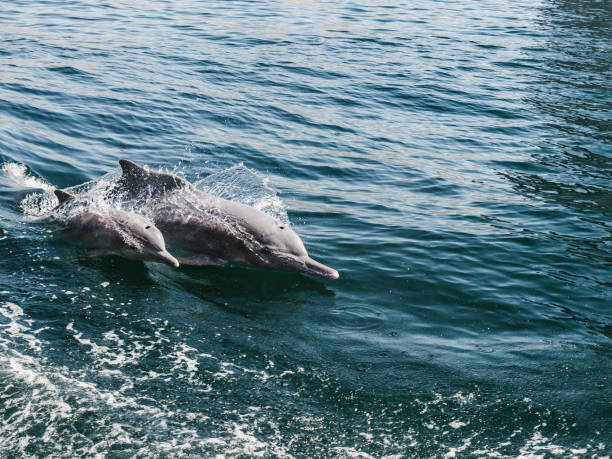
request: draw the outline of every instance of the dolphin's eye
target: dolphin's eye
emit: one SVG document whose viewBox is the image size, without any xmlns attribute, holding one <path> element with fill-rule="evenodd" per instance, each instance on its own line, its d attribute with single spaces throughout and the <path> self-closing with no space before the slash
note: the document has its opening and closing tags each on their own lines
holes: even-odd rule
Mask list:
<svg viewBox="0 0 612 459">
<path fill-rule="evenodd" d="M 151 227 L 152 226 L 148 225 L 144 228 L 146 229 L 150 229 Z"/>
<path fill-rule="evenodd" d="M 279 227 L 281 230 L 285 229 L 285 226 L 281 226 Z"/>
</svg>

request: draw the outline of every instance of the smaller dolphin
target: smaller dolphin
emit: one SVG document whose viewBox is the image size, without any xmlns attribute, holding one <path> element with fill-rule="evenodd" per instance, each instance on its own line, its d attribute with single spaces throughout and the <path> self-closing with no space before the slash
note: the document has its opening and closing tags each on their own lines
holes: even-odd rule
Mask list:
<svg viewBox="0 0 612 459">
<path fill-rule="evenodd" d="M 180 263 L 166 250 L 164 238 L 159 230 L 150 220 L 138 215 L 115 209 L 107 209 L 102 213 L 98 213 L 88 208 L 80 209 L 70 209 L 66 208 L 77 197 L 60 189 L 54 191 L 60 203 L 56 209 L 69 211 L 67 217 L 59 219 L 59 225 L 64 238 L 90 249 L 90 253 L 95 256 L 113 254 L 130 259 L 164 263 L 176 268 Z"/>
</svg>

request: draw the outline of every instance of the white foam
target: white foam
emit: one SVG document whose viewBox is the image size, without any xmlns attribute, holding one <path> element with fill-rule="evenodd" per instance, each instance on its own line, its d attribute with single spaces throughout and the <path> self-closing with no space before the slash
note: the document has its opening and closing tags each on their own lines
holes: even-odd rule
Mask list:
<svg viewBox="0 0 612 459">
<path fill-rule="evenodd" d="M 348 447 L 344 446 L 342 447 L 334 447 L 333 450 L 337 452 L 341 456 L 352 458 L 365 459 L 374 459 L 374 456 L 364 452 L 358 450 L 353 447 Z"/>
<path fill-rule="evenodd" d="M 5 162 L 0 169 L 4 175 L 15 187 L 22 188 L 37 188 L 49 191 L 53 191 L 54 187 L 42 179 L 29 174 L 25 165 L 14 162 Z"/>
<path fill-rule="evenodd" d="M 20 203 L 25 216 L 32 217 L 39 217 L 46 214 L 57 205 L 58 201 L 53 193 L 54 187 L 43 179 L 32 175 L 29 173 L 26 166 L 22 164 L 14 162 L 4 162 L 0 168 L 6 182 L 11 186 L 18 189 L 30 189 L 34 188 L 44 190 L 40 192 L 29 193 Z"/>
<path fill-rule="evenodd" d="M 174 374 L 186 373 L 187 378 L 191 380 L 195 378 L 198 367 L 197 357 L 190 356 L 189 354 L 197 353 L 196 349 L 184 343 L 178 343 L 175 347 L 175 351 L 164 357 L 173 360 L 174 365 L 171 370 Z"/>
<path fill-rule="evenodd" d="M 20 306 L 14 303 L 2 302 L 0 306 L 0 342 L 0 368 L 9 383 L 0 389 L 0 399 L 6 406 L 18 409 L 2 422 L 3 449 L 10 448 L 17 456 L 28 457 L 27 450 L 34 438 L 28 434 L 33 425 L 45 425 L 41 438 L 53 448 L 58 456 L 67 457 L 103 457 L 108 451 L 109 441 L 128 444 L 137 449 L 145 445 L 119 422 L 106 423 L 106 414 L 110 408 L 114 414 L 143 417 L 155 432 L 169 431 L 167 420 L 176 415 L 172 411 L 155 407 L 155 399 L 145 404 L 142 399 L 124 395 L 135 387 L 132 380 L 117 368 L 105 368 L 106 362 L 121 346 L 122 341 L 116 332 L 111 331 L 104 334 L 104 338 L 116 345 L 112 348 L 98 345 L 77 331 L 74 322 L 69 322 L 66 327 L 80 344 L 87 348 L 86 352 L 99 356 L 91 368 L 71 371 L 64 367 L 55 367 L 47 362 L 41 346 L 29 347 L 32 355 L 25 355 L 19 342 L 41 342 L 33 335 L 43 329 L 32 331 L 29 326 L 30 321 Z M 100 412 L 98 428 L 105 433 L 98 439 L 88 439 L 69 427 L 75 417 L 86 413 L 93 414 Z M 170 454 L 177 454 L 202 441 L 197 432 L 184 429 L 184 431 L 164 434 L 163 437 L 178 438 L 166 451 Z M 90 371 L 94 371 L 96 379 L 101 376 L 113 379 L 121 384 L 120 390 L 111 390 L 89 381 Z M 159 440 L 146 445 L 146 457 L 158 449 Z M 13 391 L 16 383 L 19 388 L 18 392 Z"/>
<path fill-rule="evenodd" d="M 454 429 L 458 429 L 459 428 L 467 425 L 467 423 L 460 421 L 456 420 L 451 422 L 448 425 Z"/>
<path fill-rule="evenodd" d="M 48 191 L 41 193 L 30 193 L 19 203 L 26 217 L 41 217 L 46 215 L 58 205 L 58 200 L 52 192 Z"/>
<path fill-rule="evenodd" d="M 478 434 L 473 434 L 473 435 L 469 437 L 464 439 L 462 445 L 461 445 L 457 447 L 451 447 L 447 453 L 445 453 L 444 457 L 447 458 L 453 458 L 457 457 L 457 453 L 462 453 L 471 445 L 472 439 Z"/>
<path fill-rule="evenodd" d="M 10 338 L 10 340 L 5 337 L 1 337 L 4 343 L 21 341 L 26 343 L 30 349 L 37 351 L 41 350 L 41 342 L 35 335 L 35 333 L 27 333 L 31 331 L 29 325 L 23 323 L 23 309 L 17 304 L 9 302 L 0 303 L 0 316 L 2 316 L 6 319 L 8 319 L 8 323 L 0 324 L 0 331 L 4 330 L 4 331 Z"/>
<path fill-rule="evenodd" d="M 553 455 L 560 455 L 568 453 L 567 449 L 559 445 L 553 443 L 539 431 L 538 432 L 537 427 L 532 436 L 520 450 L 518 457 L 521 458 L 542 458 L 547 456 L 547 452 Z"/>
</svg>

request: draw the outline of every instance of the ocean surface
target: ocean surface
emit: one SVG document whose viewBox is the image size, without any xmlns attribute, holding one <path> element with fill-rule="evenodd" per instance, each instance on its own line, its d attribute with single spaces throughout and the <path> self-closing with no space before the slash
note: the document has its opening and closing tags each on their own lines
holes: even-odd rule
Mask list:
<svg viewBox="0 0 612 459">
<path fill-rule="evenodd" d="M 612 6 L 608 0 L 345 2 L 299 0 L 202 2 L 194 1 L 2 1 L 0 4 L 0 457 L 334 457 L 338 458 L 469 457 L 609 457 L 612 452 Z M 312 257 L 340 271 L 338 281 L 234 266 L 173 268 L 114 257 L 89 258 L 80 249 L 59 241 L 40 220 L 55 204 L 52 188 L 87 187 L 118 177 L 121 158 L 180 174 L 211 193 L 254 205 L 290 223 L 303 239 Z"/>
</svg>

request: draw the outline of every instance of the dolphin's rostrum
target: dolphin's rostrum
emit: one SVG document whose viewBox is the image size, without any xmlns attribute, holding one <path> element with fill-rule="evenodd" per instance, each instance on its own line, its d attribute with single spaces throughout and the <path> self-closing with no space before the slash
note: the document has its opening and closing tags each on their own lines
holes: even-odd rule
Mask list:
<svg viewBox="0 0 612 459">
<path fill-rule="evenodd" d="M 252 207 L 204 193 L 186 180 L 173 174 L 150 171 L 131 161 L 123 159 L 120 163 L 122 175 L 112 190 L 113 196 L 138 202 L 145 200 L 148 213 L 162 233 L 169 247 L 183 265 L 205 265 L 231 263 L 275 270 L 299 272 L 336 280 L 339 276 L 337 271 L 310 258 L 302 241 L 295 231 L 275 218 Z"/>
<path fill-rule="evenodd" d="M 76 196 L 61 190 L 54 191 L 60 203 L 56 210 L 65 212 L 65 215 L 56 222 L 59 226 L 63 237 L 72 242 L 90 249 L 90 254 L 99 255 L 115 254 L 131 259 L 164 263 L 177 268 L 180 263 L 166 250 L 164 238 L 162 234 L 152 221 L 140 215 L 111 208 L 100 211 L 88 205 L 82 206 L 75 200 Z"/>
</svg>

